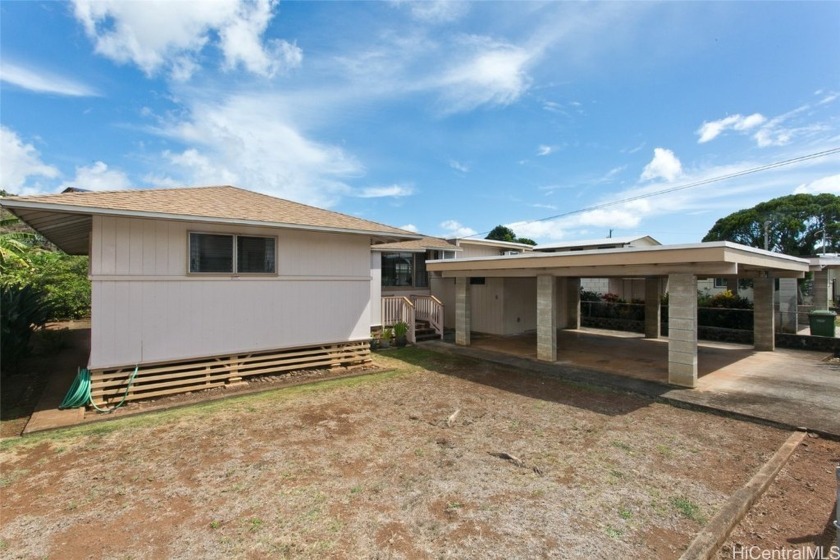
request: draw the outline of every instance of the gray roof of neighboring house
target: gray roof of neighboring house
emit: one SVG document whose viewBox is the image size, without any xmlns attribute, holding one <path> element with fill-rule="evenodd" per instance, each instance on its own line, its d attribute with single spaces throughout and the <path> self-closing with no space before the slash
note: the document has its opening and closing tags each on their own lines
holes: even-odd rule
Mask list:
<svg viewBox="0 0 840 560">
<path fill-rule="evenodd" d="M 373 246 L 372 249 L 380 251 L 420 252 L 428 250 L 462 251 L 462 249 L 450 243 L 444 239 L 435 237 L 424 237 L 420 239 L 406 241 L 378 244 Z"/>
<path fill-rule="evenodd" d="M 562 249 L 583 248 L 592 247 L 594 248 L 603 247 L 634 246 L 635 242 L 643 240 L 649 240 L 644 246 L 653 245 L 660 245 L 662 244 L 650 236 L 635 236 L 613 237 L 597 239 L 579 240 L 538 245 L 533 249 L 536 251 L 545 251 Z"/>
<path fill-rule="evenodd" d="M 237 224 L 362 234 L 388 241 L 419 238 L 415 233 L 371 221 L 230 186 L 201 187 L 91 192 L 68 192 L 60 194 L 1 198 L 0 203 L 66 252 L 74 254 L 87 254 L 92 215 L 106 215 Z"/>
<path fill-rule="evenodd" d="M 447 241 L 456 243 L 460 243 L 478 245 L 493 246 L 501 248 L 517 249 L 525 251 L 531 251 L 535 247 L 529 244 L 515 242 L 503 241 L 491 239 L 456 238 L 452 238 Z"/>
</svg>

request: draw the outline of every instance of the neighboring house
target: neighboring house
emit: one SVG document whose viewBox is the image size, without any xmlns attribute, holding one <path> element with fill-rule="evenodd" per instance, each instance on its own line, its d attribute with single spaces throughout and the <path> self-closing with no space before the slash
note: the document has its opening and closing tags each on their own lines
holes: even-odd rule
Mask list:
<svg viewBox="0 0 840 560">
<path fill-rule="evenodd" d="M 607 250 L 618 249 L 633 249 L 641 247 L 660 246 L 660 242 L 650 236 L 625 236 L 545 244 L 534 247 L 534 251 L 541 252 L 559 253 L 577 251 Z M 628 277 L 624 278 L 581 278 L 581 290 L 603 294 L 615 294 L 626 301 L 639 300 L 644 300 L 645 295 L 644 286 L 644 279 Z"/>
<path fill-rule="evenodd" d="M 529 244 L 481 239 L 422 237 L 422 239 L 376 245 L 371 248 L 371 297 L 372 303 L 371 326 L 375 328 L 385 325 L 390 326 L 397 320 L 403 320 L 414 311 L 416 328 L 427 328 L 431 322 L 439 322 L 438 335 L 442 335 L 443 325 L 454 325 L 454 281 L 427 273 L 426 261 L 511 255 L 526 253 L 534 248 Z M 488 290 L 476 289 L 474 298 L 491 297 L 496 293 L 496 280 L 491 280 Z M 414 304 L 415 310 L 399 308 L 402 297 Z M 434 307 L 443 307 L 443 316 L 432 321 L 429 315 L 435 313 Z M 476 306 L 492 312 L 494 306 Z M 474 279 L 477 284 L 482 279 Z"/>
<path fill-rule="evenodd" d="M 440 238 L 432 237 L 423 237 L 415 240 L 378 244 L 371 247 L 370 261 L 371 277 L 371 304 L 370 326 L 374 329 L 390 326 L 399 321 L 404 321 L 411 324 L 409 336 L 410 340 L 416 340 L 416 329 L 431 329 L 430 335 L 443 336 L 443 316 L 439 309 L 440 304 L 431 299 L 430 276 L 425 267 L 426 260 L 452 259 L 461 249 Z M 416 308 L 421 307 L 419 318 Z"/>
<path fill-rule="evenodd" d="M 493 278 L 475 277 L 470 280 L 473 287 L 471 297 L 475 330 L 495 334 L 509 334 L 519 331 L 523 325 L 527 325 L 529 329 L 534 328 L 535 322 L 532 302 L 535 295 L 530 284 L 514 278 Z M 532 252 L 534 247 L 528 244 L 484 239 L 459 238 L 448 241 L 463 250 L 456 255 L 456 260 L 474 258 L 524 255 Z M 454 327 L 455 321 L 455 278 L 444 278 L 439 275 L 432 275 L 430 284 L 432 293 L 444 303 L 444 322 L 447 328 Z"/>
<path fill-rule="evenodd" d="M 371 309 L 371 244 L 419 238 L 411 232 L 349 216 L 229 186 L 214 187 L 104 192 L 71 192 L 53 195 L 3 198 L 1 204 L 67 253 L 89 255 L 92 290 L 91 354 L 87 365 L 92 373 L 95 399 L 104 401 L 123 392 L 129 373 L 140 367 L 132 399 L 235 383 L 247 375 L 308 367 L 356 363 L 368 359 Z"/>
</svg>

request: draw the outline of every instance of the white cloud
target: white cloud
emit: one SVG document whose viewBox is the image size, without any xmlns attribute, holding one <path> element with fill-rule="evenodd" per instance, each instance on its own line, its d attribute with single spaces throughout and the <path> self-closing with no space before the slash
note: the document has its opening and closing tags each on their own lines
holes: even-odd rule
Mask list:
<svg viewBox="0 0 840 560">
<path fill-rule="evenodd" d="M 813 194 L 828 193 L 840 195 L 840 174 L 836 174 L 818 179 L 798 186 L 794 191 L 794 194 Z"/>
<path fill-rule="evenodd" d="M 362 189 L 355 194 L 356 197 L 363 198 L 403 197 L 412 195 L 414 191 L 413 187 L 409 185 L 396 185 L 373 187 L 367 187 Z"/>
<path fill-rule="evenodd" d="M 28 90 L 40 93 L 47 93 L 78 97 L 99 95 L 95 89 L 75 80 L 39 69 L 23 67 L 5 59 L 0 67 L 0 80 Z"/>
<path fill-rule="evenodd" d="M 533 56 L 529 51 L 511 44 L 497 42 L 485 37 L 471 36 L 461 41 L 460 47 L 467 51 L 467 55 L 444 72 L 442 77 L 436 84 L 442 91 L 443 113 L 453 113 L 471 110 L 484 105 L 507 105 L 517 100 L 529 87 L 530 79 L 526 73 L 526 67 Z"/>
<path fill-rule="evenodd" d="M 470 167 L 466 164 L 459 162 L 455 160 L 449 160 L 449 166 L 453 169 L 460 172 L 464 173 L 468 173 L 470 171 Z"/>
<path fill-rule="evenodd" d="M 423 1 L 411 1 L 403 3 L 409 7 L 413 19 L 429 23 L 446 23 L 454 21 L 464 16 L 469 11 L 469 3 L 459 0 L 425 0 Z"/>
<path fill-rule="evenodd" d="M 641 180 L 650 180 L 660 178 L 670 182 L 682 175 L 682 164 L 672 151 L 664 148 L 655 148 L 653 159 L 645 167 L 641 175 Z"/>
<path fill-rule="evenodd" d="M 400 226 L 400 229 L 416 233 L 418 232 L 418 228 L 416 225 L 412 224 L 405 224 L 407 225 Z"/>
<path fill-rule="evenodd" d="M 559 241 L 569 237 L 570 232 L 589 227 L 603 228 L 605 231 L 609 229 L 625 229 L 634 228 L 640 224 L 645 217 L 651 213 L 652 208 L 648 200 L 639 200 L 621 204 L 614 207 L 596 209 L 554 219 L 530 222 L 518 222 L 507 224 L 517 235 L 541 241 Z"/>
<path fill-rule="evenodd" d="M 275 39 L 268 41 L 264 47 L 261 38 L 273 16 L 272 11 L 274 4 L 266 0 L 249 3 L 239 3 L 238 16 L 220 29 L 221 48 L 224 54 L 226 68 L 231 69 L 240 64 L 253 73 L 271 77 L 284 68 L 294 68 L 300 66 L 303 57 L 302 50 L 295 45 L 282 40 Z"/>
<path fill-rule="evenodd" d="M 440 227 L 446 232 L 440 235 L 441 237 L 452 238 L 461 238 L 471 236 L 477 233 L 474 229 L 467 227 L 455 220 L 447 220 L 440 223 Z"/>
<path fill-rule="evenodd" d="M 103 161 L 98 161 L 89 166 L 76 167 L 76 176 L 71 180 L 63 182 L 58 188 L 60 190 L 70 187 L 76 187 L 88 190 L 98 191 L 105 190 L 122 190 L 132 187 L 131 182 L 126 174 L 121 171 L 109 168 Z"/>
<path fill-rule="evenodd" d="M 554 151 L 553 147 L 546 145 L 540 145 L 538 148 L 537 152 L 537 156 L 546 156 L 550 154 Z"/>
<path fill-rule="evenodd" d="M 169 169 L 162 169 L 153 179 L 156 184 L 232 184 L 265 193 L 322 207 L 334 206 L 340 197 L 355 194 L 345 180 L 362 175 L 365 169 L 358 161 L 339 147 L 321 143 L 306 137 L 288 115 L 293 113 L 288 99 L 276 94 L 241 94 L 218 100 L 191 100 L 185 108 L 186 117 L 179 120 L 162 120 L 154 132 L 181 142 L 187 146 L 182 152 L 166 151 L 163 156 L 170 164 Z M 298 107 L 298 117 L 305 118 L 303 109 Z M 184 99 L 191 94 L 183 93 Z"/>
<path fill-rule="evenodd" d="M 727 130 L 733 130 L 741 132 L 748 131 L 765 123 L 767 119 L 762 115 L 757 113 L 747 116 L 737 114 L 714 121 L 708 122 L 704 122 L 696 132 L 699 136 L 698 143 L 705 143 L 714 139 Z"/>
<path fill-rule="evenodd" d="M 558 241 L 566 237 L 568 228 L 561 220 L 546 220 L 545 221 L 525 222 L 516 222 L 505 225 L 513 230 L 518 236 L 532 239 L 545 241 L 549 240 L 554 241 Z"/>
<path fill-rule="evenodd" d="M 184 2 L 163 0 L 136 2 L 127 2 L 120 0 L 75 0 L 75 16 L 83 25 L 88 36 L 94 41 L 96 52 L 119 63 L 134 63 L 150 77 L 165 68 L 175 79 L 186 80 L 198 69 L 197 59 L 202 50 L 218 37 L 217 45 L 223 56 L 225 68 L 230 69 L 241 65 L 253 73 L 271 77 L 281 69 L 298 66 L 302 56 L 300 48 L 281 40 L 263 41 L 262 36 L 272 16 L 276 0 L 218 0 L 210 2 Z"/>
<path fill-rule="evenodd" d="M 29 184 L 29 178 L 34 177 L 57 178 L 60 174 L 58 169 L 41 161 L 41 157 L 37 149 L 31 144 L 24 143 L 15 131 L 0 125 L 0 186 L 9 192 L 17 194 L 29 194 L 45 190 L 42 186 L 37 184 Z"/>
</svg>

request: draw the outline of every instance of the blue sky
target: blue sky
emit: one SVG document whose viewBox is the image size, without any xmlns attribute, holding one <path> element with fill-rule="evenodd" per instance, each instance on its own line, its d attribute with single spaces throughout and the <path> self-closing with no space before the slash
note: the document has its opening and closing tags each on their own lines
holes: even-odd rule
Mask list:
<svg viewBox="0 0 840 560">
<path fill-rule="evenodd" d="M 53 193 L 71 185 L 96 190 L 227 183 L 433 235 L 468 236 L 504 224 L 540 242 L 646 234 L 666 243 L 697 243 L 718 218 L 768 199 L 798 192 L 840 192 L 840 154 L 588 211 L 577 211 L 840 147 L 840 2 L 620 2 L 602 3 L 512 2 L 273 2 L 266 0 L 199 2 L 80 1 L 72 2 L 0 2 L 0 185 L 14 194 Z"/>
</svg>

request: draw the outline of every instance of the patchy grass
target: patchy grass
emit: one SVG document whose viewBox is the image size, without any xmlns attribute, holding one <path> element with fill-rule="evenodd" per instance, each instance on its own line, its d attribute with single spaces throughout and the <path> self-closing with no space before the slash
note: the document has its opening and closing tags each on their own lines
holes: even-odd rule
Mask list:
<svg viewBox="0 0 840 560">
<path fill-rule="evenodd" d="M 454 358 L 414 347 L 376 354 L 377 364 L 392 371 L 286 388 L 4 441 L 0 445 L 0 501 L 3 505 L 0 537 L 9 557 L 86 557 L 91 549 L 104 556 L 202 558 L 259 557 L 321 558 L 325 556 L 370 557 L 674 557 L 703 525 L 703 512 L 712 512 L 774 452 L 788 434 L 775 429 L 671 407 L 639 397 L 570 384 L 464 358 Z M 456 409 L 461 411 L 451 426 L 446 422 Z"/>
</svg>

